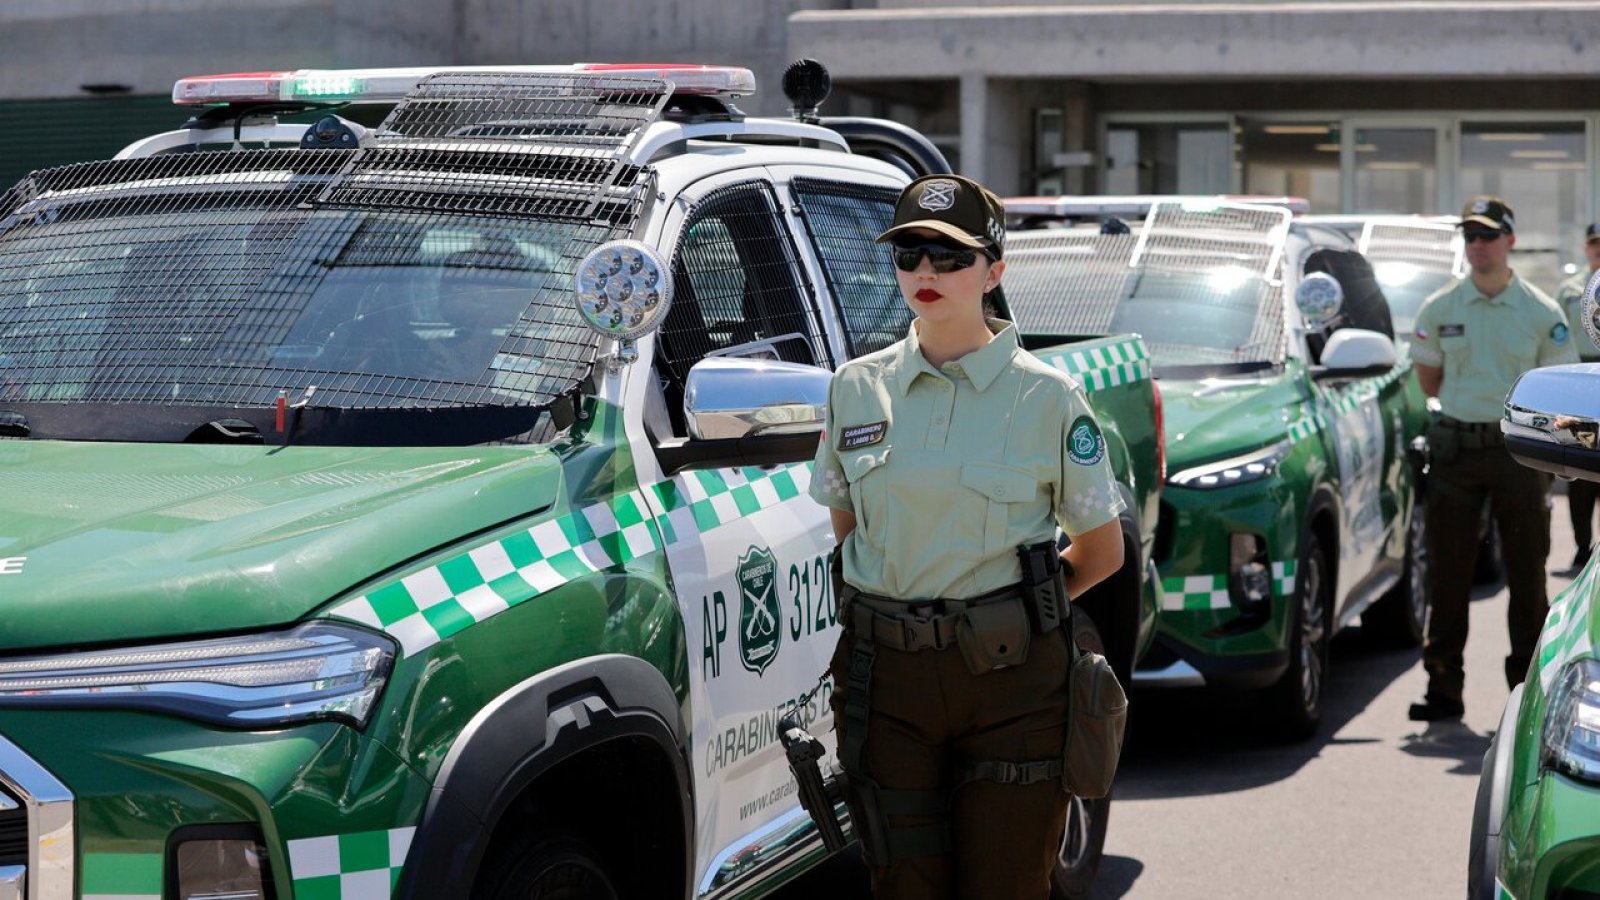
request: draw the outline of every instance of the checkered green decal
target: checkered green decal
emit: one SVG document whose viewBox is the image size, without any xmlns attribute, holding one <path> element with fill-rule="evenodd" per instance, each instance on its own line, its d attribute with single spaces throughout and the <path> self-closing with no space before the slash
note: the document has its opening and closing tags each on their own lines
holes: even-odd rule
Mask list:
<svg viewBox="0 0 1600 900">
<path fill-rule="evenodd" d="M 1088 350 L 1066 350 L 1039 353 L 1039 358 L 1060 370 L 1077 378 L 1088 393 L 1150 379 L 1151 370 L 1147 349 L 1141 340 L 1135 339 Z"/>
<path fill-rule="evenodd" d="M 662 542 L 640 492 L 630 491 L 537 525 L 410 575 L 332 609 L 332 613 L 385 631 L 401 643 L 405 657 L 420 652 L 470 626 L 575 579 L 659 550 Z"/>
<path fill-rule="evenodd" d="M 1223 574 L 1164 577 L 1161 582 L 1163 596 L 1161 609 L 1168 611 L 1187 611 L 1228 609 L 1231 604 L 1228 589 L 1228 576 Z M 1296 563 L 1292 561 L 1280 561 L 1271 563 L 1273 589 L 1277 597 L 1291 596 L 1294 590 Z"/>
<path fill-rule="evenodd" d="M 331 613 L 384 631 L 400 642 L 404 656 L 412 656 L 472 625 L 583 576 L 631 561 L 675 542 L 804 494 L 809 484 L 810 462 L 771 469 L 752 468 L 690 472 L 649 488 L 666 515 L 653 517 L 641 491 L 630 491 L 478 547 L 335 607 Z"/>
<path fill-rule="evenodd" d="M 1593 595 L 1600 577 L 1600 556 L 1596 556 L 1567 589 L 1551 603 L 1541 634 L 1536 657 L 1540 680 L 1546 694 L 1550 691 L 1563 666 L 1569 661 L 1592 650 L 1591 621 Z"/>
<path fill-rule="evenodd" d="M 82 883 L 82 900 L 159 900 L 162 892 L 163 863 L 161 854 L 124 854 L 84 853 L 83 858 Z"/>
<path fill-rule="evenodd" d="M 808 462 L 767 469 L 755 468 L 689 471 L 671 480 L 653 485 L 651 491 L 664 515 L 655 520 L 666 543 L 670 545 L 684 536 L 707 532 L 719 526 L 802 495 L 808 491 L 812 464 Z"/>
<path fill-rule="evenodd" d="M 1327 404 L 1307 404 L 1301 417 L 1289 425 L 1288 436 L 1291 442 L 1298 443 L 1326 429 L 1329 422 L 1358 407 L 1370 403 L 1385 389 L 1411 371 L 1409 367 L 1397 366 L 1388 373 L 1376 379 L 1357 385 Z"/>
<path fill-rule="evenodd" d="M 295 900 L 388 900 L 399 878 L 415 829 L 409 828 L 292 840 L 287 844 Z"/>
</svg>

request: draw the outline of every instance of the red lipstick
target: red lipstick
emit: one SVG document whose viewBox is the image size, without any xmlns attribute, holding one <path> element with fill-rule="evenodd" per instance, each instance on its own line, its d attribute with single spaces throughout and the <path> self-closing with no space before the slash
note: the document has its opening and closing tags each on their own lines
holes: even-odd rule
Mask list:
<svg viewBox="0 0 1600 900">
<path fill-rule="evenodd" d="M 925 288 L 916 292 L 915 297 L 918 301 L 926 303 L 932 303 L 942 298 L 942 294 L 937 291 L 930 288 Z"/>
</svg>

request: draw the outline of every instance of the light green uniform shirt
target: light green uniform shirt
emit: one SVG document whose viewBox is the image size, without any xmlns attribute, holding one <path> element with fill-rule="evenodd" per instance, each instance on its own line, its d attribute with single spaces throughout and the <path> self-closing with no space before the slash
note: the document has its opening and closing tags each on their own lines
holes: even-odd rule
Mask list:
<svg viewBox="0 0 1600 900">
<path fill-rule="evenodd" d="M 1600 350 L 1589 337 L 1583 323 L 1581 304 L 1582 296 L 1593 273 L 1587 270 L 1573 275 L 1561 283 L 1555 300 L 1565 311 L 1575 347 L 1580 358 L 1585 361 L 1600 360 Z"/>
<path fill-rule="evenodd" d="M 1494 298 L 1485 298 L 1466 276 L 1425 299 L 1417 316 L 1410 354 L 1414 362 L 1444 369 L 1439 398 L 1443 414 L 1467 422 L 1492 422 L 1501 419 L 1506 395 L 1517 378 L 1532 368 L 1578 361 L 1567 320 L 1559 304 L 1515 274 L 1506 289 Z"/>
<path fill-rule="evenodd" d="M 1016 583 L 1021 575 L 1015 547 L 1053 538 L 1057 522 L 1068 535 L 1081 534 L 1115 519 L 1124 506 L 1115 484 L 1103 437 L 1079 383 L 1019 348 L 1016 329 L 1008 322 L 989 320 L 995 337 L 984 347 L 936 369 L 921 352 L 915 321 L 906 340 L 843 365 L 831 383 L 826 431 L 817 453 L 810 493 L 819 503 L 854 513 L 858 526 L 843 543 L 844 579 L 861 591 L 902 599 L 969 598 Z"/>
</svg>

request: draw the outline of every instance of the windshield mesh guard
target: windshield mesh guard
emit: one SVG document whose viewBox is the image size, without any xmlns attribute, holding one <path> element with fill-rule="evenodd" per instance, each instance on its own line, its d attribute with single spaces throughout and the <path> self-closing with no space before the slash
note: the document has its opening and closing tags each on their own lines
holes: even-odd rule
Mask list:
<svg viewBox="0 0 1600 900">
<path fill-rule="evenodd" d="M 663 106 L 665 84 L 617 77 L 443 75 L 435 76 L 392 113 L 372 150 L 247 150 L 177 153 L 142 159 L 95 162 L 35 172 L 0 198 L 0 405 L 148 405 L 271 410 L 280 395 L 314 409 L 546 408 L 589 375 L 599 344 L 571 306 L 572 275 L 583 256 L 600 242 L 630 236 L 650 180 L 649 171 L 627 164 L 628 149 Z M 451 272 L 477 296 L 512 305 L 474 368 L 436 365 L 417 353 L 377 362 L 328 351 L 343 326 L 389 318 L 417 344 L 462 330 L 442 311 Z"/>
<path fill-rule="evenodd" d="M 631 224 L 642 170 L 629 163 L 629 155 L 647 127 L 658 119 L 670 95 L 670 84 L 657 78 L 610 74 L 440 72 L 426 78 L 386 117 L 371 145 L 357 150 L 343 173 L 318 199 L 323 204 L 441 210 Z"/>
<path fill-rule="evenodd" d="M 1090 228 L 1052 228 L 1008 233 L 1003 287 L 1022 332 L 1089 337 L 1130 331 L 1141 335 L 1155 358 L 1169 365 L 1217 365 L 1279 363 L 1286 351 L 1284 307 L 1280 273 L 1290 213 L 1280 208 L 1222 204 L 1192 207 L 1157 202 L 1138 235 L 1102 235 Z"/>
<path fill-rule="evenodd" d="M 1407 223 L 1367 222 L 1360 238 L 1359 249 L 1376 268 L 1386 263 L 1405 263 L 1426 271 L 1456 277 L 1465 273 L 1464 246 L 1454 225 L 1428 222 Z"/>
</svg>

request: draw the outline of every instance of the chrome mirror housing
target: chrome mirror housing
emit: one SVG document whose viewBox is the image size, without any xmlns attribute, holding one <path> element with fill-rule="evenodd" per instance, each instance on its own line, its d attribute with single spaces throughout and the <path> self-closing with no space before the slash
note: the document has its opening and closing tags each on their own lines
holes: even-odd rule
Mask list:
<svg viewBox="0 0 1600 900">
<path fill-rule="evenodd" d="M 708 357 L 691 367 L 684 391 L 685 422 L 692 440 L 713 440 L 769 435 L 819 434 L 823 427 L 832 373 L 827 369 L 782 361 L 733 357 Z"/>
<path fill-rule="evenodd" d="M 1600 405 L 1600 363 L 1584 363 L 1540 368 L 1524 373 L 1509 392 L 1501 425 L 1509 452 L 1521 464 L 1560 476 L 1600 482 Z"/>
</svg>

